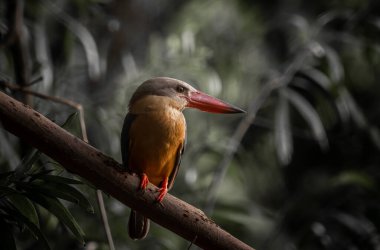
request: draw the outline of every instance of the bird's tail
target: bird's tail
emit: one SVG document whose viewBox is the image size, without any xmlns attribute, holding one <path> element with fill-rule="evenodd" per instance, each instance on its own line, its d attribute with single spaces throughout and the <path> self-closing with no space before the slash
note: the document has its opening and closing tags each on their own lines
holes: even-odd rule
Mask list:
<svg viewBox="0 0 380 250">
<path fill-rule="evenodd" d="M 130 237 L 135 240 L 139 240 L 145 238 L 149 230 L 150 224 L 149 219 L 140 214 L 133 210 L 132 209 L 130 215 L 129 219 L 128 226 L 129 231 L 128 232 Z"/>
</svg>

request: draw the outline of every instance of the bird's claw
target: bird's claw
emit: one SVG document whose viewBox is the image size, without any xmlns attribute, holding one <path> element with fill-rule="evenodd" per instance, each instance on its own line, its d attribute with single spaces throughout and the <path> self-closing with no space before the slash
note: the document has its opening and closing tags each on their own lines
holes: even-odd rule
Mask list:
<svg viewBox="0 0 380 250">
<path fill-rule="evenodd" d="M 160 203 L 163 199 L 166 194 L 167 194 L 168 190 L 168 179 L 169 178 L 165 177 L 161 185 L 161 188 L 158 189 L 159 195 L 156 199 L 156 201 Z"/>
<path fill-rule="evenodd" d="M 159 188 L 161 189 L 158 189 L 159 194 L 157 198 L 156 197 L 156 201 L 160 203 L 163 199 L 166 194 L 167 194 L 168 190 L 166 186 L 163 187 Z"/>
<path fill-rule="evenodd" d="M 145 190 L 149 182 L 149 180 L 146 174 L 144 172 L 141 176 L 140 188 L 141 190 Z"/>
</svg>

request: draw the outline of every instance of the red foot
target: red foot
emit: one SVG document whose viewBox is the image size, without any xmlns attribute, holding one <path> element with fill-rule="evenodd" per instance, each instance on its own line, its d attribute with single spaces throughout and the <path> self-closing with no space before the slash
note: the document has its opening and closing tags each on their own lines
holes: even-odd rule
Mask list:
<svg viewBox="0 0 380 250">
<path fill-rule="evenodd" d="M 146 174 L 144 172 L 141 176 L 140 188 L 141 190 L 145 190 L 149 182 L 149 180 Z"/>
<path fill-rule="evenodd" d="M 167 186 L 168 184 L 168 179 L 166 176 L 161 185 L 161 188 L 157 191 L 159 191 L 159 195 L 156 200 L 157 202 L 161 202 L 166 194 L 167 194 L 168 190 Z"/>
</svg>

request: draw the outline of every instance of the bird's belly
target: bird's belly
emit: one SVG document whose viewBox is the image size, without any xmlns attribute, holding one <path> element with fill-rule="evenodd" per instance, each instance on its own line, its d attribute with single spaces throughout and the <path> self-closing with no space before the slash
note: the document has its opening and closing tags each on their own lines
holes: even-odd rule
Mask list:
<svg viewBox="0 0 380 250">
<path fill-rule="evenodd" d="M 167 145 L 163 145 L 160 142 L 154 143 L 154 140 L 151 140 L 152 143 L 141 143 L 140 145 L 136 145 L 136 155 L 132 156 L 131 163 L 132 169 L 136 169 L 140 173 L 145 173 L 148 177 L 150 182 L 157 186 L 164 178 L 169 176 L 174 166 L 170 159 L 175 158 L 175 151 L 172 149 L 175 148 Z"/>
<path fill-rule="evenodd" d="M 184 119 L 172 119 L 172 117 L 166 117 L 161 114 L 160 116 L 156 115 L 139 116 L 131 129 L 132 140 L 130 160 L 130 168 L 137 173 L 144 173 L 147 175 L 150 182 L 157 186 L 162 182 L 165 177 L 169 177 L 175 166 L 175 161 L 178 149 L 185 137 L 185 128 Z"/>
</svg>

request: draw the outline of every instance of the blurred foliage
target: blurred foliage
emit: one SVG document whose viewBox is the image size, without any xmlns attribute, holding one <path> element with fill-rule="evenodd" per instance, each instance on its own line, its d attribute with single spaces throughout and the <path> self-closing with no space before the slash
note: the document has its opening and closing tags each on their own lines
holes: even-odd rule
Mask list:
<svg viewBox="0 0 380 250">
<path fill-rule="evenodd" d="M 16 249 L 15 239 L 17 239 L 23 249 L 30 248 L 47 249 L 51 249 L 47 237 L 44 232 L 46 229 L 55 230 L 62 226 L 59 224 L 65 225 L 78 241 L 78 245 L 84 245 L 84 238 L 85 234 L 79 224 L 66 207 L 61 200 L 64 200 L 78 205 L 90 213 L 94 213 L 94 209 L 89 201 L 83 193 L 71 185 L 83 184 L 82 182 L 71 177 L 62 176 L 63 171 L 62 167 L 36 150 L 31 150 L 20 163 L 15 170 L 3 172 L 0 176 L 0 222 L 5 231 L 1 238 L 0 245 L 2 249 Z M 70 128 L 75 116 L 72 114 L 62 127 L 66 128 Z M 24 237 L 34 238 L 35 242 L 24 241 Z M 53 215 L 56 219 L 50 220 Z M 13 235 L 17 230 L 19 234 Z"/>
<path fill-rule="evenodd" d="M 245 135 L 217 193 L 215 208 L 210 214 L 217 223 L 237 237 L 258 249 L 379 249 L 380 207 L 379 192 L 380 168 L 380 112 L 378 101 L 380 94 L 379 76 L 380 56 L 380 3 L 375 0 L 269 1 L 187 0 L 171 1 L 54 0 L 25 1 L 24 15 L 30 54 L 32 81 L 38 79 L 30 88 L 83 103 L 90 143 L 120 160 L 119 138 L 123 119 L 126 113 L 129 99 L 135 88 L 146 79 L 161 75 L 175 77 L 190 83 L 206 92 L 248 109 L 261 94 L 261 90 L 270 83 L 275 86 Z M 94 190 L 84 185 L 67 195 L 73 184 L 78 184 L 70 174 L 56 170 L 56 164 L 46 166 L 46 157 L 38 153 L 28 154 L 24 144 L 4 130 L 0 130 L 0 224 L 6 229 L 0 242 L 8 242 L 10 248 L 16 244 L 19 248 L 39 249 L 48 243 L 56 249 L 72 249 L 82 247 L 75 239 L 84 237 L 78 225 L 85 231 L 86 249 L 108 249 L 99 218 L 84 212 L 95 202 Z M 244 116 L 218 116 L 189 110 L 185 112 L 188 125 L 188 144 L 179 174 L 171 193 L 200 208 L 206 207 L 210 183 L 226 152 L 230 149 L 229 140 Z M 118 249 L 185 249 L 190 243 L 154 224 L 146 240 L 139 242 L 130 241 L 126 232 L 129 208 L 109 197 L 106 201 L 113 234 Z M 72 112 L 70 108 L 34 98 L 34 107 L 61 125 Z M 18 73 L 11 51 L 8 47 L 0 49 L 0 80 L 14 82 Z M 6 19 L 6 5 L 4 0 L 0 5 L 0 32 L 4 35 L 10 26 Z M 38 167 L 31 173 L 25 166 L 31 155 L 34 160 L 31 169 Z M 78 129 L 78 121 L 72 115 L 69 122 Z M 55 204 L 55 209 L 44 209 L 47 202 Z M 74 206 L 61 200 L 79 204 Z M 10 94 L 16 93 L 4 88 Z"/>
</svg>

